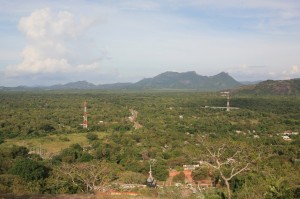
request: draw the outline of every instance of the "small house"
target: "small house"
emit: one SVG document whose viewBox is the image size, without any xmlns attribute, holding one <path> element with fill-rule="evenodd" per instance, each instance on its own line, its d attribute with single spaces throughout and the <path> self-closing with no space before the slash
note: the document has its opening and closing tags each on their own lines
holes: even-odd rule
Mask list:
<svg viewBox="0 0 300 199">
<path fill-rule="evenodd" d="M 291 138 L 290 137 L 285 135 L 286 136 L 282 136 L 283 140 L 287 141 L 291 141 Z"/>
</svg>

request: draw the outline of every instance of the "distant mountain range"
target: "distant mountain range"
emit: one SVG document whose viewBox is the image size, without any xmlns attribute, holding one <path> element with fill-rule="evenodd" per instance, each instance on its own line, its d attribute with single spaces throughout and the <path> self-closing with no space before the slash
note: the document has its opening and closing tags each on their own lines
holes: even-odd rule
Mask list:
<svg viewBox="0 0 300 199">
<path fill-rule="evenodd" d="M 284 80 L 276 80 L 278 81 L 270 80 L 264 81 L 254 85 L 250 85 L 242 86 L 231 91 L 235 94 L 245 94 L 266 95 L 299 95 L 300 93 L 300 78 L 296 78 L 298 79 Z"/>
<path fill-rule="evenodd" d="M 83 81 L 75 82 L 62 85 L 58 85 L 50 86 L 49 89 L 57 90 L 62 89 L 102 89 L 109 90 L 118 89 L 141 90 L 149 90 L 180 89 L 184 89 L 204 91 L 215 91 L 234 88 L 243 85 L 235 80 L 230 76 L 226 73 L 223 72 L 217 75 L 209 77 L 199 75 L 193 71 L 191 72 L 186 72 L 182 73 L 174 72 L 166 72 L 158 75 L 152 78 L 146 78 L 135 83 L 118 83 L 112 84 L 96 85 Z"/>
<path fill-rule="evenodd" d="M 0 87 L 0 91 L 3 90 L 24 91 L 29 90 L 66 90 L 70 89 L 83 90 L 191 90 L 207 92 L 212 92 L 224 90 L 230 90 L 234 94 L 255 94 L 259 95 L 266 94 L 287 95 L 296 94 L 300 94 L 300 79 L 284 80 L 272 81 L 274 80 L 269 80 L 257 83 L 258 82 L 247 82 L 246 86 L 244 81 L 243 83 L 237 81 L 228 74 L 223 72 L 213 76 L 202 76 L 193 71 L 180 73 L 176 72 L 166 72 L 151 78 L 146 78 L 134 83 L 120 83 L 97 85 L 85 81 L 81 81 L 42 87 L 28 87 L 24 86 L 12 87 Z"/>
<path fill-rule="evenodd" d="M 210 76 L 210 77 L 198 75 L 196 72 L 192 71 L 193 72 L 186 72 L 182 73 L 174 72 L 166 72 L 156 76 L 152 78 L 147 78 L 140 81 L 133 86 L 138 89 L 190 89 L 202 91 L 215 91 L 234 88 L 243 85 L 235 80 L 230 76 L 226 73 L 223 72 L 214 76 Z"/>
<path fill-rule="evenodd" d="M 180 90 L 184 89 L 202 91 L 217 91 L 226 89 L 230 89 L 243 85 L 231 77 L 231 76 L 224 72 L 218 74 L 213 76 L 202 76 L 193 71 L 189 72 L 185 72 L 181 73 L 175 72 L 166 72 L 158 75 L 152 78 L 146 78 L 139 81 L 135 83 L 119 83 L 111 84 L 97 85 L 84 81 L 73 82 L 65 84 L 61 84 L 43 87 L 28 87 L 24 86 L 14 87 L 0 87 L 0 90 L 64 90 L 68 89 L 91 90 L 97 89 L 110 90 L 161 90 Z"/>
</svg>

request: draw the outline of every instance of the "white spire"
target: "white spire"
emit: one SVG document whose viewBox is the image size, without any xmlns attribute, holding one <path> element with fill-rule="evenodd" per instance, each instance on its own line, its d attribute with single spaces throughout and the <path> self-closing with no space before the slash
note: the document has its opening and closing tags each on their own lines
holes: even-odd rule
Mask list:
<svg viewBox="0 0 300 199">
<path fill-rule="evenodd" d="M 149 178 L 154 178 L 152 176 L 151 163 L 150 165 Z"/>
</svg>

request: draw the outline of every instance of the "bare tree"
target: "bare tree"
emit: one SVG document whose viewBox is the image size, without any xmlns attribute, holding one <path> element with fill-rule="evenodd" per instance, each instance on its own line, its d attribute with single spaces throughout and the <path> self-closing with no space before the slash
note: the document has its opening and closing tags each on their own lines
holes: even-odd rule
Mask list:
<svg viewBox="0 0 300 199">
<path fill-rule="evenodd" d="M 215 170 L 219 173 L 221 177 L 224 181 L 226 185 L 228 196 L 229 199 L 233 198 L 232 197 L 232 194 L 229 183 L 231 179 L 235 176 L 248 169 L 249 169 L 250 161 L 248 163 L 245 158 L 241 156 L 242 152 L 242 150 L 237 150 L 236 152 L 232 153 L 228 152 L 227 148 L 223 145 L 216 150 L 210 150 L 207 146 L 206 149 L 208 152 L 209 161 L 202 162 Z"/>
<path fill-rule="evenodd" d="M 83 192 L 88 191 L 86 192 L 94 191 L 97 189 L 102 189 L 110 182 L 111 178 L 112 169 L 107 163 L 99 162 L 94 161 L 94 162 L 85 163 L 67 164 L 65 163 L 61 165 L 61 166 L 57 168 L 58 173 L 62 175 L 68 179 Z"/>
</svg>

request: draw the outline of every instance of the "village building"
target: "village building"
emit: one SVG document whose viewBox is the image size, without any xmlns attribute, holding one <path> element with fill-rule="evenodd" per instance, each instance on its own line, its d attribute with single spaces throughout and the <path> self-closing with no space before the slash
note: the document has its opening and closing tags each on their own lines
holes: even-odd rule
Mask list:
<svg viewBox="0 0 300 199">
<path fill-rule="evenodd" d="M 186 170 L 192 170 L 190 171 L 194 170 L 199 167 L 199 164 L 195 165 L 183 165 L 183 169 Z"/>
<path fill-rule="evenodd" d="M 291 141 L 291 138 L 288 136 L 284 135 L 283 137 L 282 135 L 283 140 L 287 141 Z"/>
</svg>

